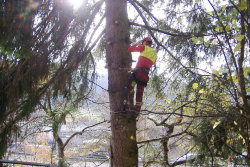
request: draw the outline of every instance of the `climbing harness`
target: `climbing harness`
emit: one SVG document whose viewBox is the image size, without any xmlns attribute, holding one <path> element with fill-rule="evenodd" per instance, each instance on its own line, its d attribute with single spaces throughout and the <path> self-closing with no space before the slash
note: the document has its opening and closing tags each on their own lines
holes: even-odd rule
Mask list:
<svg viewBox="0 0 250 167">
<path fill-rule="evenodd" d="M 136 68 L 132 73 L 130 80 L 130 81 L 134 81 L 138 84 L 146 87 L 149 79 L 148 75 L 149 73 L 149 69 L 147 68 Z"/>
</svg>

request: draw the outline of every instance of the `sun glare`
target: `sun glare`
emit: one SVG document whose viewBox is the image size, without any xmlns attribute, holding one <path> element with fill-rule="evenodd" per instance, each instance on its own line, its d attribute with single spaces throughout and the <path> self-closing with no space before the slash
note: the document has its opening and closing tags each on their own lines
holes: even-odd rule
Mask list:
<svg viewBox="0 0 250 167">
<path fill-rule="evenodd" d="M 74 9 L 78 9 L 80 7 L 84 0 L 67 0 L 72 6 L 73 4 Z"/>
</svg>

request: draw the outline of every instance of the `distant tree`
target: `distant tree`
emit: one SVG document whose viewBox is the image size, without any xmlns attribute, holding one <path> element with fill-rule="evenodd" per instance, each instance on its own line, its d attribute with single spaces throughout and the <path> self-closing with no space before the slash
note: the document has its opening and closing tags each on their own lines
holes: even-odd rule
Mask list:
<svg viewBox="0 0 250 167">
<path fill-rule="evenodd" d="M 50 163 L 51 161 L 52 152 L 51 150 L 51 146 L 48 142 L 48 135 L 45 133 L 40 133 L 36 135 L 36 140 L 35 144 L 32 144 L 25 140 L 24 142 L 24 146 L 23 146 L 26 152 L 27 151 L 32 152 L 33 156 L 34 154 L 35 161 L 41 162 L 45 162 Z"/>
<path fill-rule="evenodd" d="M 88 99 L 91 94 L 91 90 L 93 87 L 93 83 L 89 83 L 88 86 L 85 80 L 90 77 L 86 77 L 91 74 L 91 66 L 87 67 L 89 63 L 85 62 L 83 64 L 79 65 L 78 70 L 75 71 L 71 76 L 70 86 L 67 91 L 67 94 L 59 92 L 56 92 L 52 89 L 48 90 L 44 96 L 39 104 L 39 108 L 43 110 L 47 115 L 47 123 L 52 127 L 52 131 L 54 139 L 57 145 L 58 159 L 58 166 L 62 167 L 67 166 L 65 155 L 65 148 L 71 140 L 77 135 L 82 135 L 85 131 L 85 130 L 103 123 L 107 121 L 99 122 L 93 125 L 85 127 L 82 131 L 76 132 L 69 136 L 64 143 L 60 133 L 60 127 L 64 124 L 66 124 L 66 118 L 71 115 L 73 116 L 80 107 L 84 107 L 87 105 L 84 105 Z M 93 76 L 89 78 L 94 79 Z M 53 95 L 57 93 L 56 97 Z"/>
</svg>

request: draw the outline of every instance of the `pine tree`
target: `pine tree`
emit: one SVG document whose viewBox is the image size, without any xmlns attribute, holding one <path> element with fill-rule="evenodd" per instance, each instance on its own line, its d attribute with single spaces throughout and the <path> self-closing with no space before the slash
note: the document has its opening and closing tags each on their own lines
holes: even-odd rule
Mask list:
<svg viewBox="0 0 250 167">
<path fill-rule="evenodd" d="M 30 114 L 35 111 L 35 108 L 41 99 L 48 90 L 53 90 L 53 96 L 57 97 L 58 93 L 64 94 L 65 97 L 70 95 L 70 92 L 75 88 L 71 85 L 73 72 L 77 70 L 81 71 L 80 86 L 85 89 L 88 85 L 89 77 L 93 71 L 92 68 L 94 64 L 92 54 L 90 53 L 101 37 L 103 33 L 101 33 L 97 39 L 93 39 L 93 35 L 101 24 L 94 25 L 93 21 L 104 2 L 93 4 L 88 3 L 86 8 L 87 14 L 79 16 L 80 10 L 73 16 L 73 9 L 61 1 L 28 1 L 24 0 L 16 1 L 10 1 L 1 1 L 0 4 L 1 9 L 0 14 L 0 19 L 1 23 L 0 28 L 1 32 L 0 43 L 0 120 L 0 144 L 0 157 L 2 158 L 7 148 L 9 139 L 14 136 L 13 128 L 17 122 L 24 119 L 28 119 Z M 103 19 L 101 19 L 96 22 L 102 22 Z"/>
</svg>

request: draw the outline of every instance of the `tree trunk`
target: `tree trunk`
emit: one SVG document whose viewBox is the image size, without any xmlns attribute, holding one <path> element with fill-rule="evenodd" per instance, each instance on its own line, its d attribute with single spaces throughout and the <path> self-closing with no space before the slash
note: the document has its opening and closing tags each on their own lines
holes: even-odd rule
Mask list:
<svg viewBox="0 0 250 167">
<path fill-rule="evenodd" d="M 136 140 L 136 117 L 134 113 L 129 111 L 124 111 L 124 101 L 127 93 L 125 87 L 127 86 L 129 75 L 127 69 L 131 68 L 131 56 L 127 50 L 129 46 L 129 25 L 127 13 L 127 0 L 106 0 L 106 59 L 108 71 L 109 89 L 109 94 L 111 114 L 111 128 L 112 132 L 111 147 L 112 147 L 111 151 L 112 158 L 111 162 L 113 167 L 134 167 L 138 166 L 138 150 Z"/>
<path fill-rule="evenodd" d="M 3 130 L 0 134 L 0 159 L 3 159 L 7 149 L 8 139 L 6 130 Z M 0 163 L 0 167 L 3 167 L 3 165 L 4 164 Z"/>
<path fill-rule="evenodd" d="M 67 166 L 65 162 L 64 150 L 63 143 L 61 139 L 60 138 L 57 142 L 58 148 L 58 156 L 59 160 L 58 163 L 58 167 L 66 167 Z"/>
<path fill-rule="evenodd" d="M 59 159 L 58 163 L 58 167 L 66 167 L 64 152 L 64 144 L 62 140 L 59 135 L 59 128 L 60 130 L 59 126 L 61 125 L 58 125 L 56 121 L 54 119 L 54 122 L 52 126 L 53 134 L 53 136 L 55 140 L 57 145 L 58 155 L 58 159 Z"/>
<path fill-rule="evenodd" d="M 161 142 L 161 143 L 163 147 L 163 151 L 164 165 L 166 167 L 170 166 L 169 163 L 169 158 L 168 153 L 169 155 L 169 149 L 168 145 L 169 141 L 169 137 L 166 137 L 162 139 Z"/>
</svg>

